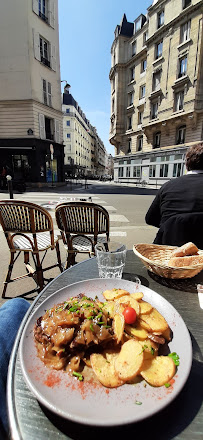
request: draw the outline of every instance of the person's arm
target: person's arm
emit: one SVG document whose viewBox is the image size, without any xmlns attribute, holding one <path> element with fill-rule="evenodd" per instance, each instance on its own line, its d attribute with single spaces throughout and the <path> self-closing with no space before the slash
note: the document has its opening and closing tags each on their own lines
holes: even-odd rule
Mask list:
<svg viewBox="0 0 203 440">
<path fill-rule="evenodd" d="M 146 223 L 153 226 L 158 227 L 160 226 L 161 217 L 160 202 L 160 192 L 159 190 L 156 196 L 148 210 L 146 214 L 145 219 Z"/>
</svg>

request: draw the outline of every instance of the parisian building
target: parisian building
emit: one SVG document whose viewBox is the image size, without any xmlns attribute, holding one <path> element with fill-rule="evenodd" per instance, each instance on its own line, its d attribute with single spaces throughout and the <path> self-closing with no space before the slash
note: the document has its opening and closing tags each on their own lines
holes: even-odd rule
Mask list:
<svg viewBox="0 0 203 440">
<path fill-rule="evenodd" d="M 63 123 L 64 153 L 64 165 L 65 175 L 70 177 L 83 176 L 91 177 L 102 176 L 105 172 L 106 157 L 107 155 L 106 149 L 95 128 L 86 117 L 78 103 L 69 91 L 69 87 L 65 86 L 62 98 Z"/>
<path fill-rule="evenodd" d="M 59 54 L 58 15 L 58 0 L 23 0 L 19 2 L 14 0 L 5 0 L 0 7 L 0 40 L 5 43 L 0 45 L 0 150 L 1 154 L 0 161 L 0 168 L 6 164 L 14 179 L 23 179 L 28 182 L 37 182 L 64 181 L 63 169 L 64 157 L 63 134 L 63 120 L 61 106 L 61 88 Z"/>
<path fill-rule="evenodd" d="M 188 146 L 203 140 L 203 63 L 202 0 L 155 0 L 148 9 L 146 15 L 142 14 L 132 22 L 128 22 L 125 13 L 120 24 L 116 26 L 114 39 L 111 50 L 112 66 L 110 71 L 111 93 L 111 108 L 110 143 L 115 146 L 114 169 L 114 180 L 122 182 L 145 183 L 156 185 L 161 185 L 168 180 L 179 176 L 185 173 L 184 157 Z"/>
</svg>

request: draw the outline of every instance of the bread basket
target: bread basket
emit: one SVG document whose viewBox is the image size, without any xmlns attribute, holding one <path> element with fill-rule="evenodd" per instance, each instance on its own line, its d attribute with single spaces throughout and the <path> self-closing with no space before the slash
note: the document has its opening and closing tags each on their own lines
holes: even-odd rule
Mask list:
<svg viewBox="0 0 203 440">
<path fill-rule="evenodd" d="M 150 244 L 145 244 L 141 243 L 133 246 L 133 250 L 135 254 L 139 257 L 148 270 L 160 276 L 165 278 L 180 279 L 191 278 L 193 277 L 203 270 L 203 264 L 201 264 L 185 267 L 172 267 L 168 266 L 168 262 L 171 257 L 172 252 L 178 247 Z M 198 254 L 203 255 L 203 250 L 199 250 Z"/>
</svg>

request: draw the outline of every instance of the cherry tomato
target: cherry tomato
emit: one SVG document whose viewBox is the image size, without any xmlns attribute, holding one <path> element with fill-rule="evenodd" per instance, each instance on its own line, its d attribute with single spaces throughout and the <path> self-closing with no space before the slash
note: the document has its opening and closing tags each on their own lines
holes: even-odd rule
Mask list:
<svg viewBox="0 0 203 440">
<path fill-rule="evenodd" d="M 135 309 L 131 307 L 126 307 L 123 312 L 124 318 L 126 323 L 129 324 L 133 324 L 136 320 L 136 315 L 137 317 Z"/>
</svg>

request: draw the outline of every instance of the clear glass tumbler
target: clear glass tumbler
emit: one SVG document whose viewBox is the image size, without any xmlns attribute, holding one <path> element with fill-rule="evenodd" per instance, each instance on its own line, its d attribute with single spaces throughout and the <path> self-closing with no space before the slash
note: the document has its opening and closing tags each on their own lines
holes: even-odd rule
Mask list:
<svg viewBox="0 0 203 440">
<path fill-rule="evenodd" d="M 125 245 L 121 243 L 116 242 L 112 242 L 107 244 L 99 243 L 95 246 L 95 251 L 97 259 L 98 264 L 99 276 L 101 278 L 122 278 L 123 269 L 125 264 L 126 256 L 126 252 L 127 250 Z"/>
</svg>

